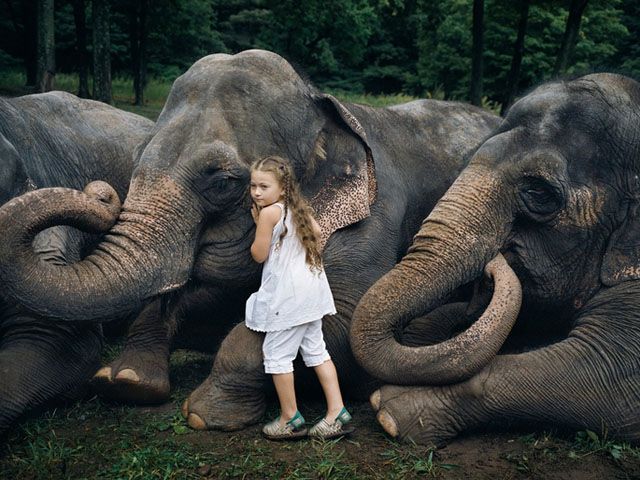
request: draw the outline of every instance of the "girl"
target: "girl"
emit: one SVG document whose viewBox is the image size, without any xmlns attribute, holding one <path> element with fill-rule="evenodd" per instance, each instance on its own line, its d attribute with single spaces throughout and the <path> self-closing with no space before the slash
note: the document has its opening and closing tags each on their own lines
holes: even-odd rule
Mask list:
<svg viewBox="0 0 640 480">
<path fill-rule="evenodd" d="M 346 425 L 352 418 L 344 406 L 335 367 L 326 349 L 322 333 L 322 316 L 336 314 L 333 298 L 323 268 L 318 243 L 320 228 L 313 217 L 311 209 L 301 194 L 290 164 L 283 158 L 272 156 L 254 162 L 251 168 L 250 194 L 253 201 L 252 215 L 256 224 L 255 239 L 250 249 L 254 260 L 264 264 L 260 289 L 247 300 L 245 320 L 247 328 L 266 333 L 263 346 L 265 372 L 272 375 L 280 405 L 281 415 L 263 427 L 263 434 L 271 440 L 293 439 L 305 436 L 327 439 L 350 433 L 354 430 Z M 315 369 L 327 401 L 327 415 L 310 429 L 306 428 L 304 419 L 298 410 L 294 386 L 293 362 L 299 350 L 306 365 Z"/>
</svg>

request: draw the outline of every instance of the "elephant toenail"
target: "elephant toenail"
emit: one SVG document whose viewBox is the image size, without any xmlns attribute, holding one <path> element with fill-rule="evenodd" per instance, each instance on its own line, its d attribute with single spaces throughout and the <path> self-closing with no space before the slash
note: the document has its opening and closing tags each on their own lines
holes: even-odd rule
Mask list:
<svg viewBox="0 0 640 480">
<path fill-rule="evenodd" d="M 391 415 L 384 410 L 380 410 L 377 415 L 377 419 L 380 424 L 383 428 L 391 437 L 396 438 L 399 434 L 397 425 L 395 421 Z"/>
<path fill-rule="evenodd" d="M 115 378 L 117 380 L 123 380 L 128 381 L 134 383 L 138 383 L 140 379 L 139 378 L 135 371 L 131 369 L 124 369 L 119 372 L 118 373 Z"/>
<path fill-rule="evenodd" d="M 190 427 L 196 430 L 204 430 L 206 429 L 206 425 L 204 421 L 197 415 L 193 413 L 191 413 L 188 417 L 188 423 Z"/>
<path fill-rule="evenodd" d="M 373 410 L 377 412 L 380 408 L 381 402 L 381 395 L 380 390 L 375 390 L 371 395 L 369 399 L 371 405 L 373 409 Z"/>
<path fill-rule="evenodd" d="M 181 411 L 183 418 L 187 418 L 189 414 L 189 400 L 187 399 L 183 402 L 182 406 Z"/>
<path fill-rule="evenodd" d="M 106 366 L 101 368 L 94 374 L 94 378 L 101 379 L 105 379 L 111 381 L 111 377 L 112 373 L 111 367 Z"/>
</svg>

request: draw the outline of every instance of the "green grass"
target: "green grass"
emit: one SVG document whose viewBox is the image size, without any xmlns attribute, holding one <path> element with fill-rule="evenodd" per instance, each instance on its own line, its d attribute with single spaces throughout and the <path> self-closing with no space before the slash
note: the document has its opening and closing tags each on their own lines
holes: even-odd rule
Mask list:
<svg viewBox="0 0 640 480">
<path fill-rule="evenodd" d="M 337 90 L 326 92 L 333 95 L 340 100 L 344 102 L 354 103 L 372 106 L 375 107 L 386 107 L 415 100 L 418 98 L 402 94 L 379 95 L 363 94 L 358 94 Z"/>
<path fill-rule="evenodd" d="M 144 92 L 144 105 L 140 106 L 133 105 L 135 98 L 133 88 L 133 81 L 129 78 L 117 77 L 112 79 L 112 92 L 113 106 L 145 116 L 155 121 L 162 109 L 171 87 L 171 83 L 154 78 L 150 78 Z M 26 80 L 24 73 L 16 70 L 5 70 L 0 73 L 0 93 L 7 95 L 20 95 L 31 93 L 24 87 Z M 55 76 L 55 89 L 77 94 L 79 82 L 77 74 L 61 74 Z M 92 91 L 92 79 L 89 79 L 89 91 Z"/>
<path fill-rule="evenodd" d="M 140 106 L 134 105 L 133 81 L 129 78 L 115 77 L 112 81 L 112 93 L 113 105 L 119 108 L 139 114 L 156 121 L 160 113 L 171 88 L 172 83 L 156 78 L 150 78 L 144 92 L 144 105 Z M 387 95 L 358 94 L 341 90 L 327 91 L 342 101 L 378 107 L 386 107 L 415 100 L 418 98 L 399 93 Z M 9 69 L 0 72 L 0 93 L 13 96 L 31 93 L 24 87 L 26 79 L 22 71 Z M 60 73 L 55 76 L 55 89 L 77 94 L 79 81 L 77 74 L 66 74 Z M 485 97 L 483 107 L 498 112 L 501 105 L 490 102 Z M 432 93 L 427 92 L 426 98 L 443 99 L 443 94 L 440 90 Z M 92 91 L 92 79 L 89 79 L 89 91 Z"/>
<path fill-rule="evenodd" d="M 618 442 L 608 439 L 605 431 L 601 436 L 590 430 L 584 430 L 576 433 L 574 444 L 574 448 L 568 454 L 570 458 L 581 458 L 596 453 L 601 452 L 609 456 L 615 460 L 620 460 L 628 456 L 640 458 L 640 448 L 636 448 L 625 442 Z"/>
</svg>

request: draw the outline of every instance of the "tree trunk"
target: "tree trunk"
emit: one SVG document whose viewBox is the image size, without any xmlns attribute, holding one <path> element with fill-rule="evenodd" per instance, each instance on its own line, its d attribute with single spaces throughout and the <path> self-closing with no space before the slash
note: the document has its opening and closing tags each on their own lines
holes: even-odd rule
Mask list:
<svg viewBox="0 0 640 480">
<path fill-rule="evenodd" d="M 36 81 L 38 92 L 45 92 L 50 91 L 54 88 L 55 66 L 55 49 L 54 26 L 54 0 L 38 0 L 37 7 L 37 77 Z"/>
<path fill-rule="evenodd" d="M 481 106 L 482 96 L 483 68 L 483 28 L 484 0 L 474 0 L 473 7 L 473 26 L 472 61 L 471 82 L 470 95 L 472 105 Z"/>
<path fill-rule="evenodd" d="M 511 67 L 507 79 L 505 96 L 503 100 L 500 113 L 503 115 L 511 104 L 517 92 L 522 59 L 524 51 L 524 42 L 526 33 L 530 0 L 521 0 L 520 7 L 520 18 L 518 28 L 517 38 L 514 47 L 514 53 L 512 59 Z"/>
<path fill-rule="evenodd" d="M 131 6 L 130 21 L 130 36 L 133 78 L 135 98 L 135 105 L 144 105 L 144 89 L 146 85 L 146 53 L 147 31 L 147 23 L 149 4 L 149 0 L 138 0 Z"/>
<path fill-rule="evenodd" d="M 32 88 L 36 86 L 37 70 L 37 34 L 36 19 L 37 15 L 36 0 L 24 0 L 18 5 L 19 11 L 10 10 L 13 17 L 21 17 L 14 19 L 15 28 L 18 38 L 21 38 L 19 52 L 15 56 L 19 56 L 23 59 L 26 75 L 26 81 L 25 86 Z M 12 5 L 10 1 L 7 5 Z"/>
<path fill-rule="evenodd" d="M 564 73 L 567 68 L 576 43 L 582 16 L 587 5 L 588 0 L 572 0 L 569 9 L 569 14 L 559 53 L 554 68 L 554 77 Z"/>
<path fill-rule="evenodd" d="M 94 99 L 110 104 L 111 102 L 111 86 L 110 53 L 109 10 L 109 0 L 92 0 L 93 34 L 93 53 L 94 75 L 94 84 L 93 95 Z"/>
<path fill-rule="evenodd" d="M 89 62 L 87 48 L 87 34 L 85 12 L 85 0 L 73 0 L 73 7 L 76 36 L 76 47 L 78 58 L 78 65 L 79 83 L 78 96 L 82 98 L 89 98 L 88 77 L 88 66 Z"/>
</svg>

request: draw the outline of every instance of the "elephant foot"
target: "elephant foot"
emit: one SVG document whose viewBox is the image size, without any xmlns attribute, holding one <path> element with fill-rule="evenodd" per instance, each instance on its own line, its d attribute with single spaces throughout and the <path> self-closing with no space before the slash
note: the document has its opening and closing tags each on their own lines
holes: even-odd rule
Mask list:
<svg viewBox="0 0 640 480">
<path fill-rule="evenodd" d="M 187 420 L 188 425 L 192 428 L 196 430 L 207 430 L 207 425 L 203 419 L 199 415 L 195 413 L 190 413 L 189 402 L 188 398 L 183 404 L 181 409 L 183 417 Z"/>
<path fill-rule="evenodd" d="M 264 372 L 262 360 L 262 344 L 264 335 L 247 329 L 243 323 L 235 326 L 222 343 L 215 358 L 212 370 L 209 376 L 188 398 L 183 404 L 182 413 L 191 427 L 198 430 L 213 429 L 228 431 L 239 430 L 260 421 L 266 409 L 265 388 L 270 379 Z"/>
<path fill-rule="evenodd" d="M 92 385 L 95 391 L 101 396 L 108 399 L 139 404 L 152 404 L 163 403 L 169 399 L 170 387 L 168 367 L 168 362 L 160 360 L 157 355 L 138 353 L 135 360 L 135 365 L 131 362 L 127 362 L 122 357 L 102 368 L 95 374 L 92 380 Z"/>
<path fill-rule="evenodd" d="M 264 414 L 266 407 L 266 399 L 261 389 L 241 392 L 215 384 L 208 379 L 186 399 L 182 407 L 182 414 L 187 420 L 190 427 L 196 430 L 213 430 L 232 431 L 239 430 L 259 422 Z"/>
<path fill-rule="evenodd" d="M 444 445 L 459 433 L 462 422 L 456 420 L 444 393 L 444 387 L 415 387 L 385 386 L 371 394 L 370 402 L 377 415 L 378 421 L 387 434 L 399 440 L 412 442 L 423 445 L 440 447 Z"/>
</svg>

